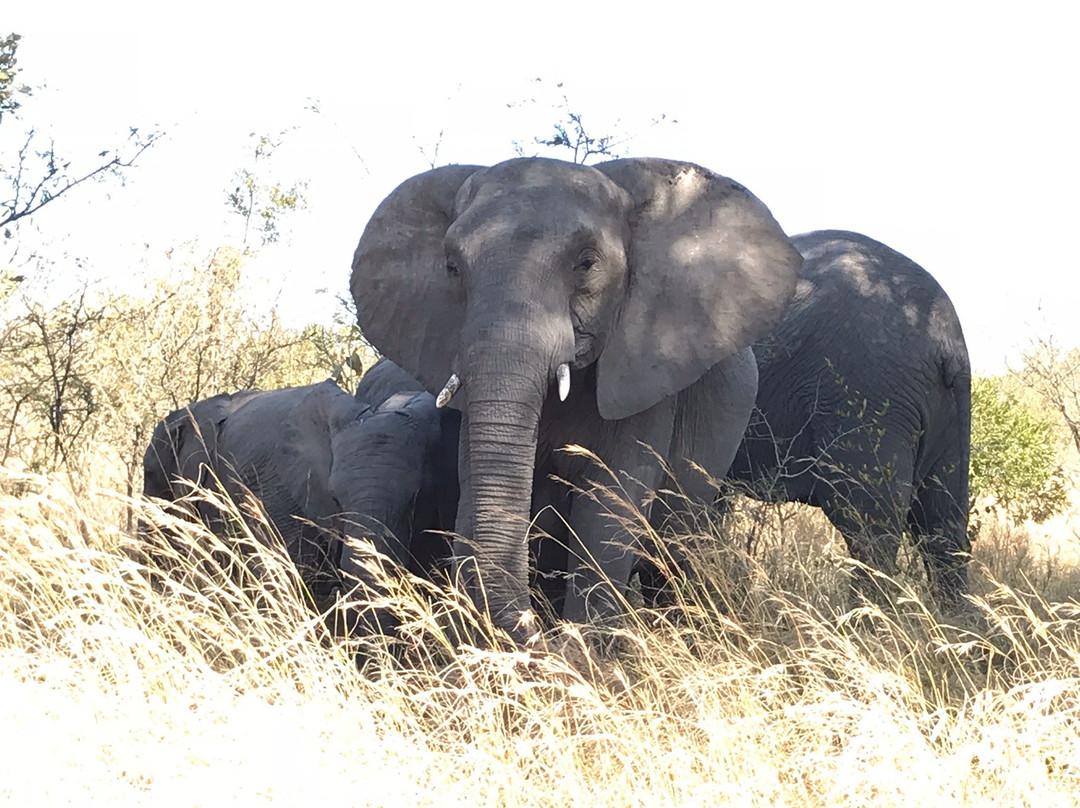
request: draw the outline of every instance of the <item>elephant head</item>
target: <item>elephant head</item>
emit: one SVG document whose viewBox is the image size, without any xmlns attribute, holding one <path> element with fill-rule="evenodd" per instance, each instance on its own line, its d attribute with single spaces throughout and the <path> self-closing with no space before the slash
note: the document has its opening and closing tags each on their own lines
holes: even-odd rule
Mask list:
<svg viewBox="0 0 1080 808">
<path fill-rule="evenodd" d="M 235 394 L 220 394 L 175 411 L 157 424 L 143 458 L 144 475 L 143 490 L 144 495 L 172 501 L 178 500 L 191 491 L 190 486 L 179 481 L 186 480 L 199 486 L 208 487 L 214 484 L 213 475 L 222 474 L 218 446 L 222 425 L 239 405 L 257 392 L 243 391 Z M 209 526 L 214 526 L 225 517 L 206 501 L 200 499 L 194 504 L 198 515 Z"/>
<path fill-rule="evenodd" d="M 198 417 L 197 413 L 215 399 L 195 405 L 196 409 L 189 408 L 179 409 L 171 413 L 155 427 L 150 443 L 145 452 L 143 464 L 144 474 L 143 495 L 172 500 L 180 498 L 187 489 L 176 484 L 180 478 L 201 484 L 205 475 L 205 469 L 212 466 L 212 460 L 216 453 L 217 418 L 209 419 Z M 225 418 L 226 413 L 223 409 L 220 417 Z"/>
<path fill-rule="evenodd" d="M 595 364 L 595 405 L 604 419 L 623 419 L 649 408 L 693 383 L 710 367 L 772 330 L 792 295 L 801 258 L 765 206 L 740 185 L 694 164 L 657 159 L 620 159 L 592 167 L 528 157 L 485 167 L 448 165 L 405 180 L 376 210 L 361 238 L 353 260 L 351 286 L 363 332 L 385 354 L 419 378 L 435 394 L 452 378 L 461 388 L 451 403 L 462 410 L 461 469 L 463 490 L 472 491 L 459 510 L 458 529 L 467 535 L 495 622 L 511 630 L 528 607 L 525 526 L 528 517 L 542 401 L 555 389 L 564 398 L 571 374 L 582 385 L 585 368 Z"/>
</svg>

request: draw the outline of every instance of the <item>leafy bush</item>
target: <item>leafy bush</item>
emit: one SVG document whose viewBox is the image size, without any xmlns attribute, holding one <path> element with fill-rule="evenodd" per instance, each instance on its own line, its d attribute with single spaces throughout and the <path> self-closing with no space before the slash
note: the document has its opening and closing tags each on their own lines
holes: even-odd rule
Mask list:
<svg viewBox="0 0 1080 808">
<path fill-rule="evenodd" d="M 982 499 L 987 510 L 998 510 L 1014 520 L 1042 522 L 1062 510 L 1068 501 L 1063 472 L 1057 461 L 1058 447 L 1053 420 L 1028 407 L 998 379 L 990 377 L 972 379 L 972 426 L 970 487 L 973 503 Z"/>
</svg>

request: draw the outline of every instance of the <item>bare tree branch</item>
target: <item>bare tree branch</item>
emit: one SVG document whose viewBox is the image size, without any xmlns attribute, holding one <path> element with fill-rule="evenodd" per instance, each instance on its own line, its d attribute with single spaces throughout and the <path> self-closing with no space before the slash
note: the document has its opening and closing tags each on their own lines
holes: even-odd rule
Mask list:
<svg viewBox="0 0 1080 808">
<path fill-rule="evenodd" d="M 27 182 L 24 177 L 29 161 L 29 151 L 37 132 L 32 128 L 18 155 L 18 167 L 15 174 L 10 177 L 11 189 L 11 199 L 0 202 L 0 228 L 34 214 L 48 204 L 89 180 L 100 179 L 108 175 L 119 176 L 122 169 L 132 167 L 141 155 L 159 140 L 163 133 L 156 131 L 146 136 L 141 136 L 137 128 L 131 128 L 129 138 L 134 150 L 128 154 L 115 153 L 109 160 L 90 171 L 78 176 L 73 176 L 67 173 L 71 160 L 59 165 L 54 142 L 50 139 L 49 148 L 35 155 L 46 162 L 44 174 L 36 183 Z M 104 151 L 98 156 L 106 157 L 110 152 Z"/>
<path fill-rule="evenodd" d="M 1074 446 L 1080 454 L 1080 348 L 1066 350 L 1057 345 L 1052 338 L 1038 338 L 1024 354 L 1022 370 L 1012 372 L 1023 384 L 1035 392 L 1045 403 L 1059 414 L 1070 434 Z"/>
<path fill-rule="evenodd" d="M 551 106 L 558 117 L 552 126 L 554 131 L 547 137 L 532 137 L 533 144 L 550 148 L 564 148 L 571 151 L 573 163 L 586 164 L 593 156 L 608 159 L 623 157 L 627 154 L 627 145 L 640 133 L 620 131 L 621 121 L 615 121 L 615 131 L 604 135 L 595 135 L 594 130 L 586 129 L 583 113 L 575 110 L 567 93 L 560 91 L 560 100 Z M 664 114 L 652 118 L 647 128 L 664 123 L 678 123 Z M 518 141 L 513 141 L 513 146 L 518 156 L 527 156 L 526 148 Z M 519 106 L 523 103 L 537 103 L 535 97 L 525 102 L 514 103 L 507 106 Z M 560 82 L 554 86 L 561 91 L 564 85 Z M 536 79 L 537 84 L 543 84 L 543 79 Z"/>
</svg>

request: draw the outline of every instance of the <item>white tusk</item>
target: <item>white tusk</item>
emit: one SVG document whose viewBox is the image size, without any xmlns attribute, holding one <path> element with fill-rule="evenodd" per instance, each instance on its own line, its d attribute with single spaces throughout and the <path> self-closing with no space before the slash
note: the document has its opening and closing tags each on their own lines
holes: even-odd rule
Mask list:
<svg viewBox="0 0 1080 808">
<path fill-rule="evenodd" d="M 445 385 L 438 395 L 436 401 L 436 407 L 440 408 L 444 407 L 458 390 L 460 386 L 460 380 L 456 373 L 452 373 Z"/>
<path fill-rule="evenodd" d="M 558 366 L 557 371 L 558 390 L 560 401 L 565 401 L 570 391 L 570 370 L 567 363 L 563 363 Z"/>
</svg>

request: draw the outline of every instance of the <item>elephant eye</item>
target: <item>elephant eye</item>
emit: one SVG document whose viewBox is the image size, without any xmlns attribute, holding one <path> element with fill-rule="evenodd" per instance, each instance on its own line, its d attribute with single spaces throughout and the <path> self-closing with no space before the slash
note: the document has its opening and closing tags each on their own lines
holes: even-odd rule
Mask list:
<svg viewBox="0 0 1080 808">
<path fill-rule="evenodd" d="M 587 272 L 598 263 L 598 257 L 594 255 L 585 255 L 579 262 L 576 268 L 578 271 Z"/>
<path fill-rule="evenodd" d="M 449 258 L 446 262 L 446 270 L 447 274 L 451 277 L 459 277 L 459 270 L 456 262 Z"/>
</svg>

